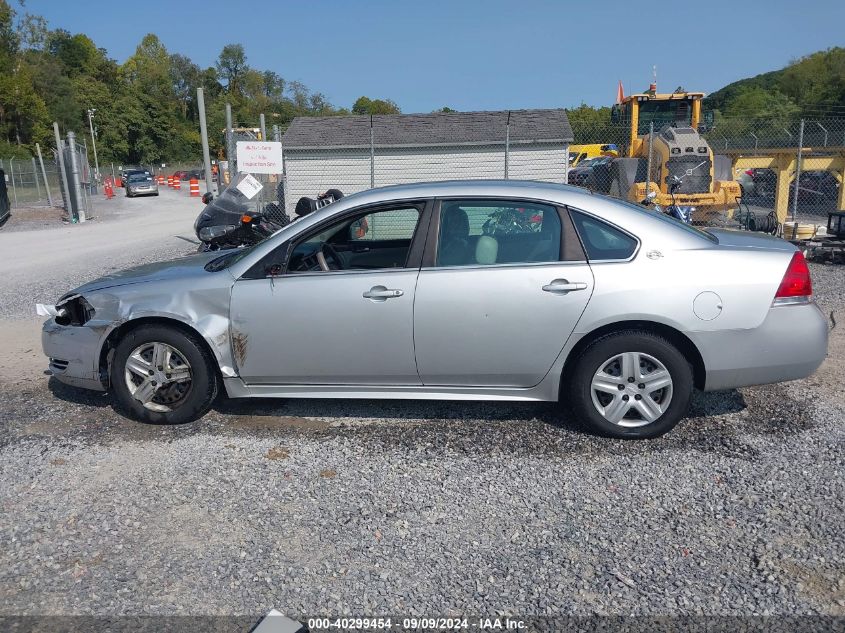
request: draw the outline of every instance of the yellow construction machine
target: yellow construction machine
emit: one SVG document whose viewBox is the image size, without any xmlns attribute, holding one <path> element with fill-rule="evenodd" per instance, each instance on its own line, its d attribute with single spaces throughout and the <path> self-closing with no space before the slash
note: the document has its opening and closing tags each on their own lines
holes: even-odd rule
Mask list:
<svg viewBox="0 0 845 633">
<path fill-rule="evenodd" d="M 700 133 L 702 123 L 701 104 L 704 93 L 678 90 L 672 93 L 657 93 L 654 84 L 648 92 L 627 96 L 612 108 L 611 123 L 626 127 L 626 138 L 621 139 L 621 156 L 595 167 L 588 180 L 588 185 L 601 192 L 634 202 L 643 201 L 651 191 L 656 195 L 653 201 L 663 206 L 674 205 L 694 208 L 691 219 L 700 222 L 717 213 L 731 214 L 737 206 L 741 191 L 738 183 L 733 180 L 731 158 L 715 154 Z M 712 124 L 712 118 L 708 116 L 704 125 Z"/>
</svg>

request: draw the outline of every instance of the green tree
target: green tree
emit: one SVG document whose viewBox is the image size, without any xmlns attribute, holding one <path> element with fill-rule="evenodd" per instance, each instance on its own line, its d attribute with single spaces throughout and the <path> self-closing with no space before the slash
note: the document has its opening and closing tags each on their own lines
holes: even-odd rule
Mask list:
<svg viewBox="0 0 845 633">
<path fill-rule="evenodd" d="M 229 93 L 240 94 L 240 84 L 244 74 L 248 69 L 244 47 L 240 44 L 229 44 L 224 46 L 217 60 L 216 67 L 221 79 L 226 83 L 226 89 Z"/>
<path fill-rule="evenodd" d="M 371 99 L 365 96 L 361 96 L 355 102 L 352 108 L 352 112 L 356 114 L 368 115 L 387 114 L 400 114 L 401 110 L 397 104 L 391 100 Z"/>
</svg>

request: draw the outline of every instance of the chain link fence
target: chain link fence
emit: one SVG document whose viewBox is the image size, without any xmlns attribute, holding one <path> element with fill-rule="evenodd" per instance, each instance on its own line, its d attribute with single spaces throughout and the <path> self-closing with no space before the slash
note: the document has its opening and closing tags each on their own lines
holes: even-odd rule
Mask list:
<svg viewBox="0 0 845 633">
<path fill-rule="evenodd" d="M 3 171 L 11 210 L 56 207 L 70 208 L 68 194 L 74 201 L 74 208 L 78 198 L 78 208 L 84 210 L 87 216 L 93 212 L 92 197 L 97 193 L 97 186 L 85 147 L 76 146 L 74 159 L 78 173 L 80 187 L 77 191 L 71 184 L 72 180 L 70 176 L 72 151 L 64 141 L 63 147 L 68 186 L 64 187 L 57 150 L 52 149 L 47 156 L 43 156 L 43 170 L 37 157 L 31 156 L 27 158 L 0 158 L 0 167 Z"/>
</svg>

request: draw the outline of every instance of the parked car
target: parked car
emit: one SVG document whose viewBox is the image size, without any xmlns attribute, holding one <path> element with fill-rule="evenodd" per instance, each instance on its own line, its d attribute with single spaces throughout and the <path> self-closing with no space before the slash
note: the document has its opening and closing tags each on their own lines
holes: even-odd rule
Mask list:
<svg viewBox="0 0 845 633">
<path fill-rule="evenodd" d="M 0 228 L 8 221 L 11 216 L 11 206 L 8 195 L 5 171 L 0 168 Z"/>
<path fill-rule="evenodd" d="M 570 170 L 567 179 L 569 184 L 584 187 L 588 186 L 590 181 L 590 175 L 593 169 L 600 165 L 606 164 L 612 160 L 613 156 L 605 156 L 581 161 L 577 166 Z"/>
<path fill-rule="evenodd" d="M 777 175 L 775 171 L 771 169 L 759 169 L 755 168 L 750 170 L 751 183 L 753 190 L 742 195 L 752 195 L 760 198 L 769 199 L 774 198 L 777 185 Z"/>
<path fill-rule="evenodd" d="M 92 281 L 64 295 L 55 305 L 39 306 L 39 313 L 55 315 L 44 323 L 42 341 L 53 377 L 74 386 L 112 391 L 118 408 L 136 419 L 152 423 L 183 423 L 208 412 L 220 388 L 230 397 L 407 398 L 462 400 L 568 401 L 576 420 L 605 435 L 627 438 L 655 437 L 671 429 L 688 410 L 693 388 L 716 390 L 802 378 L 812 373 L 827 355 L 827 321 L 813 300 L 810 275 L 802 254 L 791 243 L 766 235 L 720 229 L 700 230 L 635 205 L 564 185 L 514 181 L 458 181 L 385 187 L 348 196 L 303 217 L 254 246 L 141 266 Z"/>
<path fill-rule="evenodd" d="M 156 179 L 147 172 L 141 173 L 136 172 L 129 175 L 125 185 L 126 196 L 130 198 L 143 195 L 159 195 L 158 185 Z"/>
<path fill-rule="evenodd" d="M 833 173 L 826 171 L 806 171 L 801 173 L 798 186 L 798 197 L 799 201 L 809 204 L 822 204 L 828 202 L 838 200 L 839 183 Z M 795 186 L 794 180 L 790 185 L 790 199 L 794 196 Z"/>
<path fill-rule="evenodd" d="M 121 179 L 120 186 L 126 187 L 126 185 L 130 177 L 134 175 L 152 176 L 148 170 L 137 168 L 127 168 L 121 171 Z"/>
<path fill-rule="evenodd" d="M 181 181 L 185 181 L 189 179 L 189 172 L 184 170 L 180 170 L 173 173 L 172 176 L 175 179 Z"/>
</svg>

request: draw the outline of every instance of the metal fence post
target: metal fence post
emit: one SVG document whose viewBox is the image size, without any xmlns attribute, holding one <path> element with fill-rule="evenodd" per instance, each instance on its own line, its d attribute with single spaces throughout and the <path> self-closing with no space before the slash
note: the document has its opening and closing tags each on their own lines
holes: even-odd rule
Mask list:
<svg viewBox="0 0 845 633">
<path fill-rule="evenodd" d="M 653 144 L 654 124 L 652 120 L 649 125 L 649 139 L 648 143 L 647 166 L 647 170 L 646 174 L 647 178 L 646 183 L 646 196 L 649 192 L 652 175 L 652 156 Z"/>
<path fill-rule="evenodd" d="M 371 113 L 370 118 L 370 187 L 373 188 L 375 187 L 374 176 L 374 171 L 375 167 L 374 160 L 374 135 L 373 120 L 373 116 Z"/>
<path fill-rule="evenodd" d="M 18 205 L 14 175 L 14 168 L 13 166 L 14 162 L 14 158 L 10 158 L 9 163 L 10 178 L 12 186 L 13 194 L 14 206 L 17 207 Z"/>
<path fill-rule="evenodd" d="M 31 157 L 32 168 L 33 172 L 33 176 L 36 187 L 39 203 L 42 199 L 41 196 L 41 190 L 39 182 L 38 174 L 38 170 L 37 170 L 35 157 Z"/>
<path fill-rule="evenodd" d="M 804 128 L 804 119 L 801 119 L 799 127 L 798 147 L 796 161 L 796 166 L 794 182 L 793 203 L 793 220 L 797 219 L 800 179 L 802 156 L 802 152 Z"/>
<path fill-rule="evenodd" d="M 509 179 L 509 143 L 510 121 L 511 113 L 509 109 L 506 124 L 505 152 L 504 159 L 504 178 L 505 180 Z"/>
<path fill-rule="evenodd" d="M 273 131 L 274 141 L 279 142 L 281 142 L 281 133 L 280 128 L 278 125 L 274 124 L 272 128 Z"/>
<path fill-rule="evenodd" d="M 208 137 L 204 97 L 204 92 L 202 88 L 197 88 L 197 98 L 199 115 L 204 167 L 206 188 L 207 193 L 212 191 L 212 175 Z"/>
<path fill-rule="evenodd" d="M 259 124 L 261 135 L 261 141 L 267 141 L 266 128 L 266 121 L 264 113 L 260 113 L 260 124 Z"/>
<path fill-rule="evenodd" d="M 44 166 L 43 158 L 39 142 L 35 144 L 37 153 L 44 184 L 46 194 L 49 206 L 53 208 L 53 200 L 49 184 L 47 178 L 46 170 Z"/>
<path fill-rule="evenodd" d="M 85 222 L 84 196 L 79 178 L 79 164 L 74 132 L 68 130 L 67 135 L 68 146 L 70 154 L 70 177 L 73 193 L 73 197 L 70 202 L 75 208 L 75 215 L 80 223 Z"/>
<path fill-rule="evenodd" d="M 55 137 L 60 175 L 60 181 L 63 193 L 65 208 L 71 220 L 75 218 L 70 194 L 70 190 L 67 176 L 67 172 L 64 159 L 64 149 L 59 130 L 58 122 L 53 123 Z"/>
<path fill-rule="evenodd" d="M 232 112 L 230 103 L 226 103 L 225 107 L 226 127 L 226 140 L 227 169 L 229 183 L 232 183 L 234 179 L 234 161 L 235 163 L 233 147 Z"/>
</svg>

